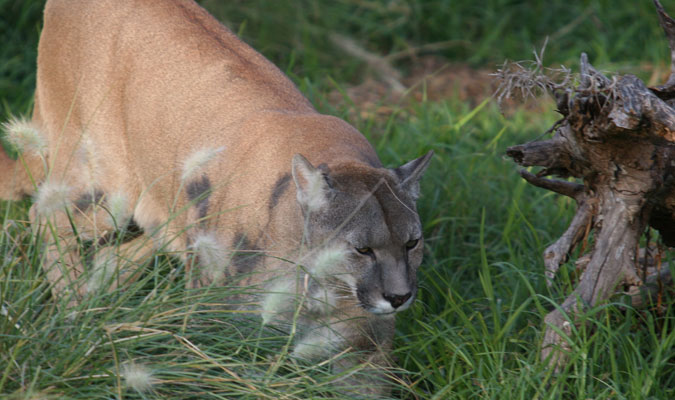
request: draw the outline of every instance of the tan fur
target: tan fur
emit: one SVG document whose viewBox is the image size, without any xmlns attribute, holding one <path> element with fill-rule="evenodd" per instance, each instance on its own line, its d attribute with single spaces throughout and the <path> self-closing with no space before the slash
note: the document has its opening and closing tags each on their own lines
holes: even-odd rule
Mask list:
<svg viewBox="0 0 675 400">
<path fill-rule="evenodd" d="M 372 257 L 412 275 L 421 261 L 422 243 L 413 250 L 405 250 L 405 243 L 422 236 L 415 207 L 417 181 L 428 162 L 428 157 L 408 165 L 409 181 L 382 167 L 370 144 L 356 129 L 338 118 L 319 114 L 277 68 L 241 41 L 193 2 L 185 0 L 48 0 L 39 48 L 37 83 L 33 121 L 45 135 L 50 147 L 45 159 L 24 157 L 35 181 L 69 185 L 76 223 L 83 238 L 97 240 L 127 223 L 126 217 L 110 218 L 111 196 L 119 197 L 116 214 L 131 216 L 145 234 L 135 241 L 145 244 L 150 236 L 156 244 L 177 252 L 186 261 L 193 285 L 208 284 L 238 274 L 237 263 L 243 254 L 264 253 L 258 260 L 238 262 L 240 269 L 253 264 L 255 271 L 244 271 L 246 283 L 274 285 L 299 270 L 292 261 L 312 263 L 313 255 L 334 237 L 313 225 L 329 224 L 328 216 L 341 215 L 345 223 L 334 223 L 335 230 L 345 229 L 353 235 L 371 226 L 380 227 L 377 240 Z M 347 277 L 331 278 L 336 288 L 322 293 L 334 300 L 327 312 L 321 304 L 306 306 L 338 332 L 335 342 L 372 352 L 367 358 L 384 365 L 393 332 L 393 316 L 377 316 L 360 306 L 350 282 L 365 276 L 370 257 L 357 254 L 345 238 L 338 250 L 348 253 L 344 268 L 349 271 Z M 35 205 L 30 215 L 34 222 L 49 220 L 56 225 L 60 238 L 52 237 L 47 246 L 49 276 L 59 294 L 69 290 L 85 295 L 87 280 L 77 278 L 88 266 L 82 266 L 66 213 L 41 216 Z M 36 191 L 26 175 L 0 151 L 1 196 L 14 199 Z M 306 286 L 281 284 L 291 294 L 306 293 L 327 274 L 321 278 L 305 276 Z M 185 163 L 201 149 L 212 156 L 194 171 L 186 171 Z M 407 291 L 416 283 L 413 275 L 408 283 L 392 278 L 395 292 Z M 308 321 L 308 343 L 330 335 L 313 331 Z M 213 263 L 222 254 L 230 254 L 232 260 L 223 260 L 222 275 Z M 386 293 L 386 280 L 373 284 Z M 398 225 L 411 227 L 406 231 L 396 231 Z M 364 212 L 355 223 L 351 217 Z M 283 264 L 277 257 L 291 260 Z"/>
</svg>

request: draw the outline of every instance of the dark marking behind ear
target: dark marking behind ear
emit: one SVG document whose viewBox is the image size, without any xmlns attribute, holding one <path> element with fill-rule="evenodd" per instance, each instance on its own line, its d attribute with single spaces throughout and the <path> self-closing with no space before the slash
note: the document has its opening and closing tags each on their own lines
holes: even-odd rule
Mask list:
<svg viewBox="0 0 675 400">
<path fill-rule="evenodd" d="M 98 204 L 102 199 L 104 195 L 103 191 L 99 189 L 95 189 L 93 192 L 89 191 L 80 195 L 77 199 L 74 204 L 77 209 L 81 212 L 85 211 L 93 204 Z"/>
<path fill-rule="evenodd" d="M 328 186 L 326 186 L 330 189 L 333 189 L 335 185 L 333 180 L 331 176 L 331 171 L 329 166 L 325 163 L 320 163 L 316 168 L 322 172 L 324 180 Z"/>
<path fill-rule="evenodd" d="M 82 256 L 84 263 L 88 268 L 93 266 L 95 252 L 102 248 L 114 244 L 121 244 L 132 240 L 140 236 L 144 232 L 132 218 L 126 227 L 115 231 L 109 232 L 100 237 L 95 241 L 89 241 L 83 250 Z"/>
<path fill-rule="evenodd" d="M 278 203 L 280 199 L 288 188 L 291 180 L 291 173 L 286 173 L 279 178 L 276 182 L 272 191 L 269 201 L 269 209 L 273 209 Z"/>
<path fill-rule="evenodd" d="M 109 232 L 99 238 L 97 242 L 97 246 L 100 247 L 106 246 L 115 243 L 124 243 L 132 240 L 140 236 L 144 231 L 136 222 L 133 218 L 132 218 L 124 229 Z"/>
<path fill-rule="evenodd" d="M 328 175 L 330 174 L 330 170 L 329 166 L 325 163 L 320 163 L 316 168 L 320 170 L 321 170 L 324 175 Z"/>
<path fill-rule="evenodd" d="M 198 218 L 201 219 L 206 217 L 208 211 L 209 199 L 211 188 L 211 184 L 209 179 L 206 175 L 202 175 L 200 179 L 196 179 L 188 183 L 186 187 L 186 191 L 189 201 L 194 202 L 194 207 L 196 207 L 198 211 Z"/>
<path fill-rule="evenodd" d="M 244 274 L 253 272 L 254 269 L 262 259 L 262 250 L 248 240 L 245 234 L 241 233 L 237 233 L 234 238 L 231 248 L 235 249 L 232 254 L 231 263 L 234 268 L 234 271 L 238 274 Z"/>
</svg>

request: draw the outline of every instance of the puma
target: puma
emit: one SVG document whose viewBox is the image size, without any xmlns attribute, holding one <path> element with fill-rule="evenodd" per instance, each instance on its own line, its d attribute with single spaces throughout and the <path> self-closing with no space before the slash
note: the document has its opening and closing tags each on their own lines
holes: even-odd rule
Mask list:
<svg viewBox="0 0 675 400">
<path fill-rule="evenodd" d="M 32 120 L 5 123 L 9 138 L 22 151 L 19 163 L 0 151 L 0 196 L 6 200 L 34 196 L 30 217 L 33 225 L 52 224 L 46 235 L 44 267 L 55 296 L 70 296 L 75 302 L 103 285 L 108 291 L 135 272 L 130 268 L 160 247 L 174 253 L 185 262 L 188 286 L 198 286 L 240 282 L 265 289 L 254 298 L 266 323 L 288 325 L 297 307 L 301 308 L 295 355 L 299 357 L 327 357 L 351 346 L 356 360 L 386 367 L 394 331 L 394 314 L 409 307 L 417 295 L 416 272 L 423 258 L 422 228 L 416 208 L 420 178 L 430 162 L 431 152 L 396 169 L 384 169 L 371 145 L 356 129 L 337 117 L 319 114 L 283 73 L 191 0 L 49 0 L 44 11 L 44 28 L 39 42 L 37 80 Z M 132 227 L 140 233 L 120 246 L 110 246 L 114 233 Z M 96 254 L 86 257 L 80 254 L 83 240 L 92 243 Z M 368 382 L 361 393 L 381 393 L 387 390 Z"/>
</svg>

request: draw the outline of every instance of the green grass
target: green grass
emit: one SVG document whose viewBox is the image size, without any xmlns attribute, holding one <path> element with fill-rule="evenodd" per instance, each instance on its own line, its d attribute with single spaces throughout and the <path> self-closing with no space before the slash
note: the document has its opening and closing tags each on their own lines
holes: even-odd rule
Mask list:
<svg viewBox="0 0 675 400">
<path fill-rule="evenodd" d="M 449 59 L 481 66 L 500 63 L 506 58 L 519 60 L 531 57 L 532 50 L 542 46 L 546 37 L 551 38 L 548 50 L 551 64 L 576 62 L 581 44 L 592 60 L 603 64 L 610 63 L 656 62 L 666 59 L 668 52 L 651 1 L 586 0 L 573 2 L 555 1 L 495 0 L 472 1 L 442 0 L 403 0 L 381 1 L 356 0 L 322 1 L 303 0 L 270 2 L 263 0 L 224 2 L 213 0 L 203 0 L 205 5 L 251 42 L 259 44 L 258 48 L 281 65 L 288 65 L 293 58 L 304 76 L 327 71 L 335 74 L 335 62 L 341 63 L 340 77 L 358 77 L 359 70 L 334 55 L 341 52 L 329 41 L 329 35 L 336 32 L 353 37 L 367 49 L 384 55 L 429 43 L 448 42 L 441 54 Z"/>
<path fill-rule="evenodd" d="M 237 0 L 233 1 L 201 0 L 202 4 L 251 44 L 298 80 L 308 78 L 324 88 L 328 86 L 326 77 L 330 76 L 340 82 L 360 82 L 367 71 L 363 63 L 345 55 L 329 38 L 333 32 L 350 37 L 374 54 L 386 55 L 411 49 L 430 43 L 444 43 L 445 47 L 436 53 L 452 61 L 491 68 L 507 59 L 517 60 L 530 59 L 533 50 L 542 48 L 546 37 L 550 38 L 546 53 L 546 63 L 552 65 L 576 65 L 581 51 L 588 52 L 592 64 L 632 70 L 639 64 L 663 65 L 668 59 L 667 43 L 658 25 L 652 2 L 648 0 L 582 0 L 573 2 L 537 0 L 484 0 L 479 2 L 468 0 L 284 0 Z M 35 57 L 43 0 L 0 0 L 0 98 L 3 108 L 1 117 L 6 118 L 9 111 L 19 112 L 29 104 L 34 83 Z M 405 70 L 414 60 L 404 58 L 395 65 Z M 666 8 L 675 13 L 664 0 Z"/>
<path fill-rule="evenodd" d="M 671 304 L 664 312 L 631 309 L 620 297 L 587 311 L 573 339 L 569 365 L 558 375 L 539 361 L 544 316 L 573 290 L 574 266 L 563 266 L 552 289 L 545 284 L 541 251 L 563 232 L 574 210 L 574 202 L 532 187 L 519 178 L 515 164 L 503 157 L 505 147 L 534 139 L 555 120 L 556 114 L 517 110 L 506 120 L 492 103 L 476 100 L 477 107 L 452 98 L 437 102 L 423 101 L 395 108 L 389 117 L 357 117 L 350 120 L 372 141 L 385 164 L 393 167 L 433 149 L 436 155 L 424 179 L 419 207 L 427 240 L 418 302 L 398 318 L 395 355 L 402 384 L 394 394 L 406 399 L 675 399 L 675 311 Z M 0 236 L 0 303 L 6 306 L 11 319 L 0 315 L 0 399 L 208 398 L 314 398 L 335 394 L 328 366 L 307 365 L 287 355 L 288 337 L 272 328 L 262 326 L 259 317 L 218 307 L 241 289 L 234 287 L 185 290 L 182 265 L 160 253 L 146 267 L 140 280 L 112 293 L 98 293 L 74 310 L 65 310 L 52 298 L 41 265 L 40 239 L 26 224 L 28 202 L 2 204 L 3 230 Z M 359 80 L 365 67 L 332 47 L 327 35 L 334 31 L 351 36 L 372 51 L 384 54 L 425 43 L 458 40 L 442 54 L 453 61 L 488 67 L 505 59 L 527 59 L 532 48 L 541 45 L 544 34 L 553 36 L 547 52 L 551 64 L 572 61 L 584 50 L 606 67 L 616 63 L 632 66 L 667 62 L 667 49 L 649 1 L 532 2 L 487 0 L 478 6 L 469 1 L 377 1 L 349 0 L 330 2 L 265 2 L 254 0 L 223 3 L 207 1 L 203 3 L 285 70 L 322 111 L 345 117 L 355 114 L 352 105 L 328 105 L 327 92 Z M 0 1 L 0 98 L 3 117 L 30 111 L 41 1 Z M 151 370 L 154 381 L 151 392 L 135 392 L 122 377 L 131 363 Z"/>
</svg>

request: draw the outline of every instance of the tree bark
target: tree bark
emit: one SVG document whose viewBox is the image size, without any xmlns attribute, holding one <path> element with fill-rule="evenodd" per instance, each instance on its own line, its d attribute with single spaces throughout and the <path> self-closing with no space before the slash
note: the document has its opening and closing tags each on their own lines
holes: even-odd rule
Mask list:
<svg viewBox="0 0 675 400">
<path fill-rule="evenodd" d="M 576 264 L 583 270 L 577 287 L 560 306 L 545 317 L 546 326 L 542 346 L 542 359 L 559 368 L 565 363 L 577 314 L 614 294 L 620 286 L 637 288 L 644 284 L 638 273 L 639 256 L 638 249 L 641 236 L 649 226 L 660 232 L 661 241 L 668 246 L 675 246 L 675 110 L 672 106 L 675 102 L 675 21 L 667 15 L 658 0 L 654 0 L 661 24 L 669 40 L 673 62 L 670 77 L 665 85 L 649 89 L 634 75 L 617 76 L 609 79 L 594 69 L 584 53 L 581 58 L 579 83 L 577 87 L 550 86 L 563 119 L 556 124 L 554 138 L 507 148 L 506 154 L 520 165 L 544 167 L 537 175 L 523 170 L 520 175 L 533 185 L 574 198 L 579 207 L 566 232 L 544 252 L 546 275 L 550 283 L 562 263 L 566 262 L 577 245 L 593 231 L 594 241 L 591 249 Z M 547 179 L 548 175 L 577 178 L 581 183 Z M 639 297 L 641 290 L 634 289 L 632 294 Z"/>
</svg>

